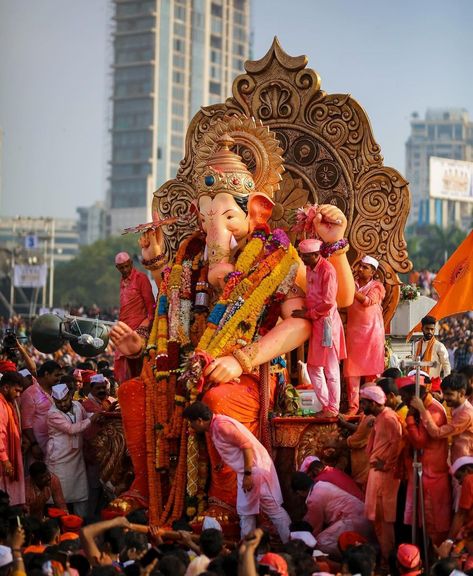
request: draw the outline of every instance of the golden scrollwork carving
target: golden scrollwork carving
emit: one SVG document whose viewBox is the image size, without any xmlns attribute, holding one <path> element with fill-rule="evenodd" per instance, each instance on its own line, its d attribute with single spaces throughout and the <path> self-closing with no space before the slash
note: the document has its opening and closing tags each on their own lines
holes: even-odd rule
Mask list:
<svg viewBox="0 0 473 576">
<path fill-rule="evenodd" d="M 113 486 L 117 495 L 129 487 L 132 479 L 132 467 L 125 440 L 121 418 L 118 413 L 116 418 L 101 416 L 97 422 L 97 432 L 93 438 L 89 441 L 96 461 L 99 463 L 102 483 Z"/>
<path fill-rule="evenodd" d="M 196 114 L 189 127 L 186 138 L 185 155 L 175 180 L 168 182 L 156 192 L 153 205 L 163 217 L 189 211 L 191 202 L 192 175 L 195 168 L 196 152 L 205 140 L 206 134 L 213 133 L 224 117 L 254 118 L 275 132 L 284 161 L 286 171 L 281 190 L 276 193 L 276 206 L 272 224 L 286 226 L 288 206 L 293 207 L 298 196 L 302 205 L 306 202 L 332 203 L 342 209 L 348 219 L 348 234 L 351 247 L 349 257 L 353 263 L 367 253 L 380 260 L 380 277 L 384 282 L 387 294 L 384 304 L 384 314 L 386 323 L 392 317 L 399 299 L 399 273 L 408 272 L 412 266 L 407 254 L 404 229 L 410 206 L 410 197 L 406 181 L 397 171 L 384 165 L 380 147 L 373 136 L 368 116 L 359 104 L 348 94 L 327 94 L 320 89 L 321 83 L 318 73 L 307 67 L 307 58 L 303 56 L 294 57 L 286 54 L 276 38 L 267 54 L 259 60 L 245 62 L 246 73 L 234 79 L 231 97 L 224 103 L 203 108 Z M 183 238 L 192 231 L 196 222 L 179 227 L 164 229 L 167 252 L 172 253 Z M 244 140 L 233 137 L 240 149 L 244 149 Z M 252 171 L 251 153 L 245 161 Z"/>
</svg>

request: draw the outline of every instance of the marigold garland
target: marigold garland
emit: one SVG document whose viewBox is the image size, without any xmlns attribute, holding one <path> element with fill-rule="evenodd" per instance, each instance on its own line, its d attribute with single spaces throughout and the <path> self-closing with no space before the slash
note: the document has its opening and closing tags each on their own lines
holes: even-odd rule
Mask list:
<svg viewBox="0 0 473 576">
<path fill-rule="evenodd" d="M 238 257 L 234 271 L 228 276 L 222 296 L 209 314 L 206 307 L 196 309 L 193 304 L 196 292 L 208 291 L 207 270 L 202 261 L 203 237 L 198 233 L 188 238 L 180 246 L 173 266 L 164 269 L 156 311 L 146 350 L 146 368 L 143 372 L 146 392 L 146 446 L 150 501 L 150 515 L 155 523 L 163 524 L 182 515 L 186 492 L 201 512 L 204 505 L 207 469 L 204 451 L 193 434 L 188 435 L 188 423 L 183 420 L 182 413 L 186 402 L 195 397 L 195 390 L 187 390 L 185 384 L 178 377 L 184 362 L 183 348 L 192 343 L 194 349 L 196 343 L 193 325 L 202 325 L 206 318 L 207 325 L 196 347 L 216 357 L 228 354 L 236 347 L 241 347 L 254 340 L 255 334 L 266 321 L 273 304 L 284 297 L 294 280 L 298 264 L 297 255 L 284 233 L 275 230 L 270 236 L 258 229 Z M 156 470 L 172 470 L 170 466 L 171 446 L 174 454 L 179 451 L 177 465 L 168 489 L 167 480 Z"/>
</svg>

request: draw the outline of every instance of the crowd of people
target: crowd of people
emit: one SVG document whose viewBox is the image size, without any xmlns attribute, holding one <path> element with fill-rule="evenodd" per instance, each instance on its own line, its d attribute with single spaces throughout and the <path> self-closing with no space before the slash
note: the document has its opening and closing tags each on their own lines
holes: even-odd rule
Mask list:
<svg viewBox="0 0 473 576">
<path fill-rule="evenodd" d="M 300 510 L 290 514 L 304 519 L 292 523 L 273 488 L 279 482 L 275 474 L 265 481 L 265 461 L 274 470 L 271 458 L 250 432 L 227 417 L 218 425 L 212 413 L 185 413 L 195 430 L 212 435 L 221 455 L 236 470 L 240 461 L 242 482 L 261 500 L 261 508 L 280 533 L 256 528 L 256 515 L 249 512 L 240 544 L 226 542 L 217 521 L 208 517 L 206 524 L 212 526 L 195 536 L 182 519 L 164 533 L 147 525 L 146 509 L 129 516 L 99 521 L 107 502 L 96 461 L 88 451 L 88 435 L 100 413 L 116 410 L 116 384 L 109 362 L 102 358 L 65 366 L 51 359 L 33 368 L 25 353 L 18 356 L 18 366 L 6 359 L 1 362 L 0 398 L 1 448 L 3 520 L 0 526 L 0 570 L 7 565 L 16 572 L 49 573 L 110 574 L 120 572 L 135 574 L 268 574 L 359 573 L 367 576 L 375 573 L 419 574 L 426 559 L 437 559 L 431 573 L 444 575 L 456 569 L 468 572 L 473 564 L 473 407 L 468 400 L 473 392 L 473 371 L 471 365 L 440 379 L 425 372 L 421 380 L 419 398 L 415 394 L 415 376 L 403 376 L 398 369 L 389 368 L 378 380 L 361 385 L 359 401 L 361 413 L 360 419 L 337 416 L 352 460 L 347 471 L 332 467 L 314 454 L 306 458 L 290 480 L 292 489 L 300 498 Z M 412 545 L 408 530 L 414 516 L 413 453 L 415 449 L 422 465 L 422 515 L 417 519 L 432 546 L 427 552 Z M 260 454 L 259 458 L 244 459 L 248 449 Z M 458 319 L 447 325 L 453 330 L 464 323 Z"/>
<path fill-rule="evenodd" d="M 124 516 L 107 504 L 116 494 L 101 479 L 101 466 L 93 442 L 103 416 L 120 410 L 116 392 L 121 382 L 140 373 L 140 361 L 116 354 L 113 367 L 111 353 L 84 361 L 67 345 L 53 355 L 40 355 L 27 341 L 28 328 L 18 316 L 3 325 L 15 329 L 14 343 L 0 361 L 0 574 L 57 574 L 110 576 L 119 573 L 193 576 L 198 574 L 251 576 L 264 573 L 273 576 L 325 574 L 389 574 L 416 575 L 428 570 L 435 576 L 473 571 L 473 383 L 471 314 L 440 322 L 440 338 L 435 337 L 436 319 L 427 315 L 422 321 L 423 338 L 417 342 L 416 355 L 423 363 L 417 391 L 415 370 L 404 376 L 398 368 L 384 369 L 384 331 L 381 308 L 385 288 L 374 277 L 379 263 L 372 257 L 363 257 L 355 272 L 355 301 L 347 315 L 346 342 L 336 303 L 336 277 L 331 265 L 321 254 L 321 241 L 307 240 L 299 244 L 299 251 L 309 273 L 306 308 L 293 311 L 293 317 L 311 319 L 313 329 L 309 346 L 308 372 L 322 409 L 318 416 L 337 420 L 341 434 L 336 447 L 349 453 L 349 465 L 338 467 L 328 453 L 308 453 L 289 480 L 296 507 L 287 512 L 271 454 L 244 425 L 232 417 L 214 413 L 204 402 L 194 402 L 182 412 L 193 432 L 205 435 L 218 452 L 221 464 L 229 466 L 237 475 L 236 511 L 240 520 L 240 539 L 223 535 L 227 527 L 208 515 L 198 527 L 184 516 L 167 527 L 150 526 L 148 512 L 144 507 Z M 119 320 L 146 338 L 154 310 L 149 280 L 134 269 L 129 254 L 119 253 L 115 264 L 121 275 Z M 348 411 L 340 413 L 340 388 L 344 377 L 348 392 Z M 79 308 L 68 313 L 96 317 L 103 310 Z"/>
</svg>

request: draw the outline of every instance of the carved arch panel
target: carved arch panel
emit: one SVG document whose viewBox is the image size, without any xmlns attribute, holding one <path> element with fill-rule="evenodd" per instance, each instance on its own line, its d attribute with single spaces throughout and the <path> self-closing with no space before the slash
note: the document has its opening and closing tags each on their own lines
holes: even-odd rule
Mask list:
<svg viewBox="0 0 473 576">
<path fill-rule="evenodd" d="M 237 77 L 233 84 L 233 96 L 224 103 L 204 108 L 195 115 L 187 131 L 185 153 L 176 178 L 163 185 L 154 195 L 153 206 L 162 217 L 181 214 L 187 212 L 193 199 L 192 182 L 194 151 L 202 137 L 214 124 L 225 116 L 244 115 L 260 120 L 276 134 L 283 152 L 285 171 L 279 191 L 275 193 L 275 206 L 271 222 L 273 226 L 288 227 L 288 212 L 308 202 L 333 203 L 343 210 L 348 220 L 348 234 L 350 245 L 349 259 L 353 263 L 367 253 L 380 261 L 378 276 L 386 287 L 386 297 L 383 303 L 386 324 L 392 318 L 399 299 L 399 273 L 408 272 L 412 266 L 408 258 L 404 229 L 410 206 L 410 196 L 406 180 L 395 169 L 384 166 L 380 148 L 374 138 L 367 114 L 351 96 L 340 94 L 327 94 L 320 89 L 320 76 L 307 66 L 307 58 L 303 56 L 293 57 L 285 54 L 276 38 L 268 52 L 261 60 L 245 62 L 246 73 Z M 169 253 L 174 252 L 181 240 L 198 224 L 194 221 L 183 226 L 164 228 L 166 248 Z M 251 155 L 245 156 L 244 144 L 237 141 L 236 147 L 251 171 Z"/>
</svg>

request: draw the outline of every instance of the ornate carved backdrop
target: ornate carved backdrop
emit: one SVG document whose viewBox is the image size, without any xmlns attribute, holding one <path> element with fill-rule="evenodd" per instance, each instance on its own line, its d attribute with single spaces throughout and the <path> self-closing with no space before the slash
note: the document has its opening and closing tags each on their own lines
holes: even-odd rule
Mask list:
<svg viewBox="0 0 473 576">
<path fill-rule="evenodd" d="M 404 237 L 404 228 L 410 206 L 410 197 L 406 181 L 395 169 L 384 166 L 380 148 L 374 139 L 367 114 L 357 102 L 348 95 L 326 93 L 320 89 L 320 76 L 308 67 L 306 56 L 292 57 L 284 53 L 276 37 L 269 51 L 261 60 L 245 62 L 246 73 L 236 78 L 233 84 L 233 96 L 224 103 L 204 108 L 195 115 L 187 131 L 185 155 L 175 179 L 169 181 L 154 193 L 153 206 L 162 217 L 188 214 L 193 197 L 192 182 L 196 147 L 206 132 L 222 117 L 230 115 L 254 117 L 275 132 L 283 152 L 285 171 L 280 188 L 276 193 L 271 225 L 277 227 L 288 227 L 288 212 L 309 202 L 332 203 L 342 209 L 348 220 L 349 258 L 352 263 L 368 253 L 380 261 L 378 277 L 386 286 L 386 297 L 383 304 L 386 324 L 391 319 L 399 299 L 399 274 L 411 270 Z M 166 251 L 174 253 L 180 241 L 192 230 L 188 222 L 164 227 Z M 251 154 L 233 133 L 237 149 L 251 171 L 252 165 Z"/>
</svg>

